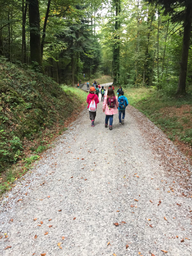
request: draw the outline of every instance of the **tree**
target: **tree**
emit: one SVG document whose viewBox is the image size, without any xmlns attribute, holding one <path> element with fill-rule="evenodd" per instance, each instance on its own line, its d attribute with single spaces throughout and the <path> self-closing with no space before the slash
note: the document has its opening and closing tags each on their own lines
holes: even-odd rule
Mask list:
<svg viewBox="0 0 192 256">
<path fill-rule="evenodd" d="M 188 58 L 190 42 L 191 31 L 192 17 L 192 4 L 191 0 L 147 0 L 150 2 L 159 4 L 164 8 L 165 12 L 170 14 L 172 18 L 172 21 L 175 22 L 182 21 L 183 23 L 183 30 L 184 28 L 183 36 L 182 55 L 180 65 L 180 70 L 177 94 L 181 95 L 186 93 L 186 80 L 187 74 Z M 178 7 L 182 7 L 181 8 L 180 12 L 177 11 Z"/>
<path fill-rule="evenodd" d="M 121 0 L 113 0 L 113 2 L 115 10 L 115 23 L 114 40 L 113 58 L 113 79 L 114 77 L 113 83 L 114 85 L 118 85 L 119 81 L 120 71 L 120 38 L 119 34 L 120 24 L 120 17 L 119 17 L 121 10 Z"/>
<path fill-rule="evenodd" d="M 42 63 L 41 52 L 40 31 L 40 22 L 39 5 L 39 1 L 37 0 L 29 0 L 29 16 L 30 34 L 30 54 L 31 62 L 37 62 L 41 67 Z"/>
</svg>

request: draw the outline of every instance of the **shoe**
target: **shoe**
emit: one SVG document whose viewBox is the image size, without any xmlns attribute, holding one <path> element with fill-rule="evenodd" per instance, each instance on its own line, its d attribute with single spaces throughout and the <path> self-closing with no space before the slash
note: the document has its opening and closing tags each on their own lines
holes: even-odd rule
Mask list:
<svg viewBox="0 0 192 256">
<path fill-rule="evenodd" d="M 123 118 L 121 123 L 124 124 L 124 120 Z"/>
<path fill-rule="evenodd" d="M 91 126 L 94 127 L 94 121 L 92 121 Z"/>
<path fill-rule="evenodd" d="M 112 126 L 110 124 L 109 129 L 110 130 L 112 130 Z"/>
<path fill-rule="evenodd" d="M 109 127 L 107 126 L 109 125 L 105 124 L 105 128 Z"/>
</svg>

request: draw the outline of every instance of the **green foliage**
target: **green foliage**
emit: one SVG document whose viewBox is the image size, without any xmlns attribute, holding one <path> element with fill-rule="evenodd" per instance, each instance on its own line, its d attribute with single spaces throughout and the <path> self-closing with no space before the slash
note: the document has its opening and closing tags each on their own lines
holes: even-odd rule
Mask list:
<svg viewBox="0 0 192 256">
<path fill-rule="evenodd" d="M 58 84 L 54 82 L 51 78 L 44 76 L 40 73 L 37 73 L 30 69 L 25 70 L 9 62 L 2 58 L 0 68 L 1 68 L 0 81 L 0 121 L 0 173 L 11 165 L 22 159 L 24 150 L 23 146 L 23 142 L 27 140 L 32 141 L 36 138 L 40 137 L 44 131 L 51 129 L 58 123 L 63 122 L 72 112 L 75 108 L 79 108 L 79 105 L 82 101 L 77 94 L 72 93 L 68 94 L 63 91 Z M 37 149 L 37 153 L 39 153 L 43 150 L 45 145 L 43 145 Z M 74 99 L 75 103 L 72 103 Z"/>
</svg>

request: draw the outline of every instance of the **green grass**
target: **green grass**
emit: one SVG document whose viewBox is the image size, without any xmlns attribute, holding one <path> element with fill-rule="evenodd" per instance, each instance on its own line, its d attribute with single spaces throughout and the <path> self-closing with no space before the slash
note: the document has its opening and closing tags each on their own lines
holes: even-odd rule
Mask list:
<svg viewBox="0 0 192 256">
<path fill-rule="evenodd" d="M 124 89 L 126 95 L 129 101 L 129 103 L 143 113 L 153 122 L 166 133 L 169 138 L 174 141 L 176 139 L 188 144 L 192 145 L 192 131 L 191 127 L 189 127 L 192 123 L 192 114 L 189 110 L 182 113 L 188 116 L 181 116 L 179 109 L 180 108 L 185 105 L 192 105 L 192 94 L 184 97 L 177 98 L 177 97 L 165 95 L 162 91 L 157 91 L 152 88 L 145 88 L 128 88 Z M 172 106 L 175 111 L 172 112 L 172 117 L 169 113 Z"/>
<path fill-rule="evenodd" d="M 75 87 L 71 87 L 66 85 L 61 85 L 61 87 L 66 94 L 71 94 L 71 93 L 76 95 L 80 100 L 81 103 L 85 102 L 87 97 L 87 93 L 84 91 L 80 89 Z"/>
</svg>

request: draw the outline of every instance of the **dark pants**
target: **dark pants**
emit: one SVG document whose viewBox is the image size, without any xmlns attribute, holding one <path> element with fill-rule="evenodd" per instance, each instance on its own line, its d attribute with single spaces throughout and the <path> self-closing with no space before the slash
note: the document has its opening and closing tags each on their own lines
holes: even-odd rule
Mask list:
<svg viewBox="0 0 192 256">
<path fill-rule="evenodd" d="M 125 110 L 119 110 L 119 121 L 121 124 L 121 118 L 124 119 L 125 117 Z"/>
<path fill-rule="evenodd" d="M 105 124 L 107 124 L 108 126 L 108 121 L 109 119 L 109 124 L 111 127 L 113 123 L 113 115 L 106 115 L 105 120 Z"/>
<path fill-rule="evenodd" d="M 93 121 L 91 120 L 95 120 L 96 114 L 96 112 L 93 112 L 89 111 L 90 120 Z"/>
</svg>

